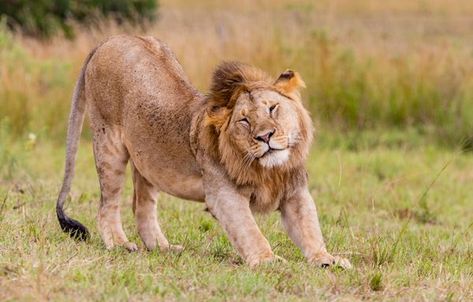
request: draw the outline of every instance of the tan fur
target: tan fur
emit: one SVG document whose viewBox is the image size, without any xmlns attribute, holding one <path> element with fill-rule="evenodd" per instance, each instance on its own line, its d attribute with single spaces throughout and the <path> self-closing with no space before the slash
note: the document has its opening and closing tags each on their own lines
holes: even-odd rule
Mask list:
<svg viewBox="0 0 473 302">
<path fill-rule="evenodd" d="M 252 266 L 264 262 L 278 259 L 256 224 L 252 212 L 281 211 L 283 222 L 291 238 L 303 251 L 308 260 L 319 265 L 339 264 L 344 267 L 350 267 L 347 260 L 331 256 L 325 249 L 314 203 L 307 189 L 307 174 L 303 166 L 312 140 L 312 124 L 308 113 L 302 105 L 299 91 L 305 84 L 297 73 L 287 70 L 274 81 L 264 72 L 252 66 L 234 62 L 224 63 L 215 70 L 209 95 L 203 95 L 193 88 L 173 54 L 164 43 L 150 37 L 131 37 L 121 36 L 110 39 L 97 48 L 84 68 L 85 83 L 83 89 L 94 136 L 94 151 L 102 196 L 98 219 L 99 230 L 107 248 L 120 245 L 134 251 L 137 247 L 128 241 L 123 231 L 120 218 L 119 197 L 122 188 L 126 163 L 131 160 L 134 186 L 133 208 L 140 236 L 148 249 L 183 249 L 169 244 L 158 223 L 156 212 L 156 201 L 159 190 L 181 198 L 205 202 L 208 209 L 224 228 L 234 246 L 247 263 Z M 68 163 L 75 155 L 67 153 Z"/>
</svg>

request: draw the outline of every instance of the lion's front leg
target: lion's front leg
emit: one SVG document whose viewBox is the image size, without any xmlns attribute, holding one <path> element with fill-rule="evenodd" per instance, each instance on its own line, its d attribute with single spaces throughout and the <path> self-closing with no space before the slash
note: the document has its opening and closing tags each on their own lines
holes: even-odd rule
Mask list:
<svg viewBox="0 0 473 302">
<path fill-rule="evenodd" d="M 227 234 L 233 246 L 248 265 L 253 266 L 266 262 L 278 259 L 278 257 L 274 255 L 268 242 L 261 232 L 256 223 L 249 206 L 249 198 L 240 193 L 234 185 L 226 179 L 226 176 L 215 171 L 207 171 L 204 175 L 204 183 L 206 203 L 209 211 L 219 222 Z"/>
<path fill-rule="evenodd" d="M 327 252 L 321 231 L 315 204 L 308 190 L 305 187 L 298 190 L 290 197 L 281 204 L 282 221 L 290 237 L 296 245 L 300 247 L 308 261 L 322 267 L 326 267 L 332 265 L 336 265 L 346 269 L 352 268 L 350 262 L 346 259 L 333 256 Z"/>
</svg>

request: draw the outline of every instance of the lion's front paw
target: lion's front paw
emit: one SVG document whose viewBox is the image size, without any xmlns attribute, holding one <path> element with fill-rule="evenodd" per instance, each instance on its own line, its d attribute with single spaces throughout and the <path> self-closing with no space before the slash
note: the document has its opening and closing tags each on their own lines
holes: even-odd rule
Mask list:
<svg viewBox="0 0 473 302">
<path fill-rule="evenodd" d="M 122 245 L 130 252 L 134 252 L 138 251 L 138 248 L 136 244 L 132 242 L 126 242 Z"/>
<path fill-rule="evenodd" d="M 315 256 L 309 259 L 309 262 L 323 268 L 326 268 L 331 266 L 335 267 L 339 267 L 347 270 L 352 268 L 352 266 L 349 260 L 348 259 L 336 256 L 333 256 L 327 253 L 321 253 L 323 254 L 318 254 Z"/>
</svg>

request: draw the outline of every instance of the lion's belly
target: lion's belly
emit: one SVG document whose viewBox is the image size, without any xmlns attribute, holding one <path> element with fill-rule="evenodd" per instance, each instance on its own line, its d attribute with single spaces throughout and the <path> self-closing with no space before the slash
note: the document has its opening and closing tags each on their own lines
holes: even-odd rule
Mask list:
<svg viewBox="0 0 473 302">
<path fill-rule="evenodd" d="M 129 127 L 130 132 L 126 135 L 126 145 L 133 163 L 143 177 L 162 191 L 177 197 L 190 200 L 200 201 L 204 201 L 204 195 L 200 168 L 191 152 L 189 144 L 184 138 L 189 136 L 182 132 L 183 140 L 177 140 L 173 136 L 177 132 L 162 129 L 147 133 L 139 132 L 140 126 L 140 122 L 132 127 Z"/>
<path fill-rule="evenodd" d="M 184 175 L 175 170 L 161 170 L 157 164 L 157 167 L 151 167 L 151 169 L 144 167 L 143 176 L 162 191 L 173 196 L 184 199 L 204 202 L 204 193 L 202 181 L 202 177 L 199 175 Z"/>
</svg>

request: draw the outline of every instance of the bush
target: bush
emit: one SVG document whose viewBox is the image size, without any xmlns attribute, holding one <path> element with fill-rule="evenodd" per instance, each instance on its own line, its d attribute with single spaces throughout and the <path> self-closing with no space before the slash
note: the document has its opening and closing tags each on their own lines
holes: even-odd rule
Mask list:
<svg viewBox="0 0 473 302">
<path fill-rule="evenodd" d="M 118 23 L 129 22 L 133 24 L 142 24 L 154 20 L 156 16 L 157 6 L 157 0 L 45 0 L 38 0 L 34 1 L 24 0 L 4 0 L 0 2 L 0 15 L 5 15 L 7 24 L 10 29 L 18 29 L 26 34 L 46 38 L 60 31 L 64 33 L 66 37 L 73 37 L 73 29 L 70 22 L 77 22 L 83 24 L 96 24 L 99 19 L 103 17 L 109 17 L 113 19 Z"/>
</svg>

